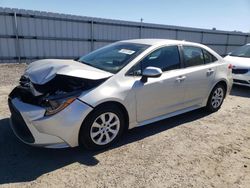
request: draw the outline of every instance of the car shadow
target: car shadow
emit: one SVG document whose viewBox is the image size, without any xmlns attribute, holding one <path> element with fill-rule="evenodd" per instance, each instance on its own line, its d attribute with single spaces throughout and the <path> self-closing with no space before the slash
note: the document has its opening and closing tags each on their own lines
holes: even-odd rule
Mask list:
<svg viewBox="0 0 250 188">
<path fill-rule="evenodd" d="M 250 98 L 250 87 L 237 85 L 233 85 L 230 95 L 242 97 Z"/>
<path fill-rule="evenodd" d="M 79 147 L 62 149 L 54 149 L 38 148 L 26 145 L 20 142 L 13 133 L 9 125 L 9 118 L 1 119 L 0 122 L 0 184 L 7 183 L 24 182 L 31 181 L 42 175 L 76 162 L 88 166 L 96 166 L 99 162 L 94 156 L 98 154 L 131 143 L 167 130 L 201 118 L 210 115 L 203 109 L 193 111 L 171 118 L 170 118 L 154 123 L 145 126 L 132 129 L 127 132 L 120 141 L 111 148 L 101 151 L 94 152 L 92 151 L 87 151 Z"/>
</svg>

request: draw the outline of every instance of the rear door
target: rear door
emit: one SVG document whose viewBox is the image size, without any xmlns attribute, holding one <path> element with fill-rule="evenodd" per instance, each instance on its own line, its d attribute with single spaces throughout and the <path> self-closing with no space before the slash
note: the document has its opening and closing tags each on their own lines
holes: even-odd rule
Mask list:
<svg viewBox="0 0 250 188">
<path fill-rule="evenodd" d="M 217 61 L 217 59 L 207 51 L 206 50 L 199 47 L 193 46 L 185 46 L 185 44 L 182 48 L 182 52 L 184 64 L 183 74 L 184 74 L 186 78 L 185 81 L 185 97 L 184 95 L 186 107 L 187 106 L 188 107 L 196 105 L 201 105 L 203 101 L 207 96 L 214 82 L 214 78 L 216 73 L 216 63 L 212 63 Z"/>
</svg>

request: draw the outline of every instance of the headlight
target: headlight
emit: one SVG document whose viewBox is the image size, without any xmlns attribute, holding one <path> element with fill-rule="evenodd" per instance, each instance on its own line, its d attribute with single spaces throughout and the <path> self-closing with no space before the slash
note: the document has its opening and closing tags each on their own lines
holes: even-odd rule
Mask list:
<svg viewBox="0 0 250 188">
<path fill-rule="evenodd" d="M 49 100 L 47 101 L 48 107 L 47 105 L 45 115 L 47 116 L 55 114 L 63 110 L 64 109 L 74 101 L 77 97 L 73 96 L 75 97 L 73 97 L 62 99 Z"/>
</svg>

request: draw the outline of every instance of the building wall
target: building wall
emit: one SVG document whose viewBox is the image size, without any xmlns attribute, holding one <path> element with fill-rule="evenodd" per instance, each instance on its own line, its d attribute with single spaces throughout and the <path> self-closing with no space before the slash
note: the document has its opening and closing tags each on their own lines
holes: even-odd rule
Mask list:
<svg viewBox="0 0 250 188">
<path fill-rule="evenodd" d="M 22 10 L 18 9 L 0 8 L 0 63 L 13 62 L 22 62 L 31 61 L 36 59 L 53 58 L 62 58 L 66 59 L 78 57 L 103 46 L 116 41 L 125 39 L 142 38 L 155 38 L 174 39 L 190 41 L 201 43 L 206 45 L 223 55 L 231 51 L 235 48 L 250 42 L 250 34 L 238 32 L 232 32 L 192 28 L 173 26 L 154 24 L 106 19 L 69 15 L 36 11 Z"/>
</svg>

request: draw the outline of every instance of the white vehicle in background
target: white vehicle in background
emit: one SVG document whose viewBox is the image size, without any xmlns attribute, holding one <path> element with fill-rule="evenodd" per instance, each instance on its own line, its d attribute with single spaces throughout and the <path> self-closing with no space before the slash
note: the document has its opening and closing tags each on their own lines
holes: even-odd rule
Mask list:
<svg viewBox="0 0 250 188">
<path fill-rule="evenodd" d="M 233 65 L 232 74 L 233 72 L 233 83 L 239 85 L 249 86 L 250 88 L 250 43 L 248 44 L 247 44 L 238 48 L 234 51 L 224 58 L 226 60 Z"/>
</svg>

